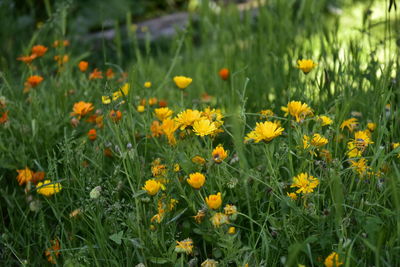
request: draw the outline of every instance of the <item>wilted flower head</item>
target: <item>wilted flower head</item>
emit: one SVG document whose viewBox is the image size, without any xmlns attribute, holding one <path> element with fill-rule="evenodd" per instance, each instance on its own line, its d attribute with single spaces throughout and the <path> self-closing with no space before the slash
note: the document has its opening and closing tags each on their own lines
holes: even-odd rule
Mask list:
<svg viewBox="0 0 400 267">
<path fill-rule="evenodd" d="M 229 218 L 226 214 L 219 212 L 217 212 L 210 218 L 211 222 L 212 223 L 214 227 L 220 227 L 221 225 L 229 223 Z"/>
<path fill-rule="evenodd" d="M 201 262 L 201 267 L 217 267 L 218 265 L 218 261 L 216 261 L 212 259 L 209 259 L 205 260 L 202 264 Z"/>
<path fill-rule="evenodd" d="M 97 186 L 91 190 L 90 194 L 89 194 L 91 199 L 96 199 L 100 197 L 102 189 L 101 186 Z"/>
<path fill-rule="evenodd" d="M 180 241 L 176 241 L 177 244 L 175 248 L 175 252 L 180 253 L 192 254 L 193 248 L 193 243 L 192 239 L 188 238 L 187 239 Z"/>
</svg>

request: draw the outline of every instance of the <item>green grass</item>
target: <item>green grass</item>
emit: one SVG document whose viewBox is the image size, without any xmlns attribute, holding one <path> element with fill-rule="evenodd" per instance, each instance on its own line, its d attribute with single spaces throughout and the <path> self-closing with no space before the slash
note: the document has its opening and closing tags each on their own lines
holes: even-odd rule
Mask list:
<svg viewBox="0 0 400 267">
<path fill-rule="evenodd" d="M 7 41 L 10 54 L 1 56 L 0 95 L 4 97 L 9 116 L 8 122 L 0 125 L 0 262 L 2 266 L 50 266 L 44 253 L 54 239 L 59 240 L 61 248 L 57 261 L 58 266 L 134 266 L 140 263 L 150 266 L 197 266 L 208 258 L 217 260 L 220 266 L 283 266 L 322 266 L 329 253 L 337 252 L 345 266 L 398 266 L 400 243 L 400 186 L 399 149 L 393 150 L 392 143 L 400 142 L 399 110 L 398 31 L 397 11 L 387 12 L 388 1 L 342 1 L 343 13 L 340 17 L 327 12 L 328 1 L 315 0 L 297 1 L 270 0 L 260 11 L 256 19 L 246 12 L 241 15 L 233 6 L 225 7 L 218 16 L 205 5 L 197 11 L 199 18 L 173 39 L 153 43 L 137 40 L 133 34 L 119 35 L 110 43 L 104 42 L 100 50 L 90 49 L 90 44 L 80 44 L 70 27 L 74 18 L 67 5 L 60 5 L 40 29 L 29 31 L 31 40 L 12 48 L 13 41 Z M 175 116 L 186 109 L 202 110 L 208 106 L 220 109 L 224 116 L 223 132 L 214 137 L 200 137 L 190 133 L 181 138 L 179 128 L 175 134 L 177 145 L 169 145 L 165 136 L 151 137 L 150 125 L 156 119 L 153 106 L 147 105 L 143 114 L 136 110 L 142 98 L 165 99 Z M 363 178 L 351 167 L 346 144 L 355 134 L 340 128 L 341 123 L 355 114 L 360 111 L 358 130 L 365 130 L 369 121 L 378 125 L 371 137 L 372 142 L 361 156 L 368 161 L 372 175 Z M 216 229 L 209 219 L 216 211 L 209 210 L 201 225 L 191 217 L 206 206 L 204 198 L 222 192 L 221 213 L 225 204 L 234 204 L 238 210 L 237 219 Z M 261 121 L 259 111 L 271 108 L 284 129 L 284 134 L 268 143 L 244 143 L 245 136 Z M 41 196 L 34 187 L 18 186 L 17 171 L 27 166 L 34 171 L 44 171 L 47 179 L 61 183 L 62 191 L 50 197 Z M 76 128 L 70 125 L 72 106 L 79 101 L 91 102 L 104 116 L 104 128 L 97 128 L 97 140 L 90 141 L 86 133 L 97 126 L 82 119 Z M 294 176 L 305 171 L 320 180 L 313 193 L 293 200 L 287 196 Z M 142 188 L 147 180 L 152 178 L 152 162 L 158 158 L 166 165 L 166 189 L 151 197 Z M 331 153 L 333 161 L 327 161 L 303 148 L 303 135 L 324 135 L 330 142 L 323 147 Z M 306 103 L 313 109 L 314 116 L 298 124 L 292 116 L 285 117 L 281 107 L 294 100 Z M 123 83 L 119 78 L 125 70 L 131 89 L 128 95 L 109 105 L 102 104 L 101 97 L 118 90 Z M 19 55 L 27 55 L 35 43 L 50 47 L 44 57 L 35 59 L 32 68 L 14 58 Z M 158 223 L 150 220 L 157 212 L 157 202 L 177 199 L 179 204 Z M 206 175 L 206 184 L 199 190 L 193 190 L 185 180 L 194 171 Z M 95 67 L 104 71 L 111 67 L 117 76 L 112 79 L 89 80 L 88 75 Z M 176 242 L 190 237 L 194 243 L 193 253 L 188 255 L 175 252 Z M 44 81 L 27 94 L 23 93 L 24 83 L 29 75 L 43 75 Z M 305 76 L 296 66 L 299 58 L 312 59 L 319 65 Z M 229 156 L 220 164 L 213 163 L 211 152 L 219 144 L 229 151 Z M 171 80 L 177 74 L 193 78 L 192 84 L 181 92 Z M 332 125 L 322 127 L 314 118 L 318 115 L 328 115 L 334 120 Z M 60 71 L 53 57 L 65 53 L 69 55 L 69 60 Z M 107 116 L 112 108 L 122 111 L 122 119 L 116 124 Z M 52 48 L 53 40 L 71 39 L 70 47 Z M 231 71 L 230 79 L 223 81 L 217 74 L 224 66 Z M 80 60 L 89 61 L 89 70 L 84 74 L 76 66 Z M 191 162 L 194 155 L 206 158 L 206 165 Z M 11 26 L 2 36 L 11 36 L 13 18 L 4 16 Z M 101 186 L 100 197 L 91 199 L 92 189 Z M 201 100 L 205 92 L 213 97 L 209 104 Z M 78 207 L 82 213 L 74 219 L 69 216 Z M 234 235 L 226 233 L 231 225 L 237 229 Z M 109 148 L 114 156 L 108 157 L 102 153 Z M 373 11 L 371 16 L 363 16 L 368 7 Z M 152 81 L 152 88 L 144 88 L 145 81 Z M 178 173 L 173 170 L 176 163 L 182 168 Z M 384 107 L 391 103 L 390 111 Z"/>
</svg>

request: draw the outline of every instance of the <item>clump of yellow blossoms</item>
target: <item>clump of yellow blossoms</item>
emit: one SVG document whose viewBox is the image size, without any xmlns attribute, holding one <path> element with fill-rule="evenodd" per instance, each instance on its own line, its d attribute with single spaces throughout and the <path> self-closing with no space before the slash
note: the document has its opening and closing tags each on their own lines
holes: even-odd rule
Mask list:
<svg viewBox="0 0 400 267">
<path fill-rule="evenodd" d="M 272 141 L 273 139 L 281 135 L 284 130 L 284 128 L 280 127 L 277 123 L 266 121 L 267 122 L 260 123 L 256 123 L 256 126 L 254 130 L 247 134 L 245 141 L 249 141 L 252 140 L 256 143 L 263 141 L 268 142 Z"/>
<path fill-rule="evenodd" d="M 221 205 L 222 203 L 222 199 L 220 191 L 217 195 L 211 195 L 207 197 L 206 198 L 205 200 L 207 205 L 210 209 L 214 209 L 214 210 L 218 209 Z"/>
<path fill-rule="evenodd" d="M 193 248 L 193 243 L 192 239 L 188 238 L 187 239 L 180 241 L 176 241 L 177 244 L 175 248 L 175 252 L 180 253 L 192 254 Z"/>
<path fill-rule="evenodd" d="M 307 194 L 312 193 L 319 183 L 319 180 L 310 175 L 306 173 L 300 173 L 300 174 L 294 177 L 293 178 L 293 182 L 290 188 L 294 188 L 295 187 L 299 189 L 295 192 L 298 194 L 300 193 Z"/>
<path fill-rule="evenodd" d="M 220 143 L 212 152 L 212 157 L 215 163 L 219 164 L 220 163 L 225 159 L 227 158 L 228 154 L 228 153 Z"/>
<path fill-rule="evenodd" d="M 302 122 L 308 116 L 312 116 L 313 114 L 313 112 L 311 108 L 305 103 L 303 103 L 299 101 L 292 101 L 288 103 L 286 107 L 281 107 L 281 110 L 285 112 L 285 116 L 287 116 L 289 114 L 296 119 L 296 122 Z"/>
<path fill-rule="evenodd" d="M 188 179 L 186 180 L 189 184 L 191 186 L 196 189 L 199 189 L 204 185 L 205 181 L 206 180 L 204 175 L 198 172 L 190 174 Z"/>
<path fill-rule="evenodd" d="M 189 86 L 192 82 L 192 78 L 187 77 L 183 76 L 175 76 L 173 79 L 174 82 L 178 88 L 183 89 L 184 89 Z"/>
<path fill-rule="evenodd" d="M 59 183 L 54 183 L 50 180 L 45 180 L 44 182 L 40 182 L 36 185 L 37 191 L 38 193 L 43 195 L 46 196 L 50 196 L 59 192 L 62 188 L 61 184 Z"/>
<path fill-rule="evenodd" d="M 311 70 L 315 68 L 317 65 L 313 60 L 309 59 L 302 59 L 297 61 L 297 68 L 303 71 L 304 74 L 308 74 Z"/>
<path fill-rule="evenodd" d="M 156 195 L 159 191 L 161 189 L 165 189 L 164 185 L 161 183 L 153 179 L 150 179 L 146 181 L 144 187 L 141 188 L 146 191 L 150 195 Z"/>
<path fill-rule="evenodd" d="M 332 252 L 329 256 L 328 255 L 324 262 L 325 267 L 338 267 L 344 264 L 339 260 L 339 256 L 336 252 Z"/>
</svg>

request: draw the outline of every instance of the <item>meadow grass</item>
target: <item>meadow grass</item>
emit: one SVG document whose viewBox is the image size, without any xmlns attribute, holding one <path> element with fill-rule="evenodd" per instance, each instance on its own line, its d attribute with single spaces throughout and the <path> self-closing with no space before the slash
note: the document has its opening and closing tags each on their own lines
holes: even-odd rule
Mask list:
<svg viewBox="0 0 400 267">
<path fill-rule="evenodd" d="M 116 38 L 111 42 L 102 41 L 100 50 L 91 49 L 67 30 L 72 16 L 67 2 L 48 10 L 50 17 L 15 54 L 28 56 L 33 45 L 42 44 L 49 48 L 45 54 L 26 64 L 8 55 L 2 56 L 0 76 L 0 114 L 9 116 L 0 125 L 0 219 L 0 262 L 4 266 L 38 266 L 54 264 L 64 266 L 184 266 L 217 266 L 207 259 L 218 261 L 219 266 L 331 266 L 329 254 L 337 266 L 400 266 L 400 230 L 400 148 L 395 146 L 400 140 L 399 113 L 398 31 L 397 10 L 387 11 L 388 1 L 343 1 L 343 15 L 336 15 L 327 11 L 328 1 L 315 0 L 297 1 L 270 0 L 253 16 L 251 11 L 240 12 L 233 6 L 226 6 L 218 14 L 206 4 L 200 6 L 188 27 L 171 40 L 152 43 L 149 39 L 138 40 L 134 31 L 124 32 L 124 27 L 116 23 Z M 204 121 L 207 114 L 210 123 L 221 131 L 208 132 L 201 138 L 193 121 Z M 188 109 L 198 110 L 201 115 L 183 128 L 178 115 Z M 80 101 L 92 103 L 94 107 L 89 113 L 71 114 L 74 105 Z M 306 74 L 297 67 L 297 59 L 312 59 L 318 65 Z M 190 174 L 201 172 L 206 180 L 199 190 L 188 183 Z M 156 117 L 155 110 L 166 105 L 173 113 L 169 123 Z M 172 79 L 182 74 L 193 80 L 185 89 L 179 89 Z M 284 128 L 283 133 L 275 135 L 255 127 L 261 123 Z M 31 75 L 42 75 L 43 81 L 32 88 L 24 84 Z M 211 154 L 220 143 L 229 155 L 220 159 Z M 308 178 L 296 186 L 295 177 L 302 173 L 315 177 L 317 184 Z M 101 70 L 103 78 L 88 79 L 95 67 Z M 218 206 L 218 196 L 212 204 L 206 200 L 220 191 L 223 202 Z M 355 117 L 359 122 L 343 129 L 342 122 Z M 45 179 L 39 183 L 30 175 L 45 171 Z M 83 60 L 90 63 L 87 71 L 79 71 L 78 63 Z M 224 81 L 218 73 L 223 68 L 229 69 L 229 77 Z M 333 122 L 323 126 L 320 115 L 327 115 Z M 292 100 L 308 104 L 301 108 L 288 105 Z M 53 57 L 68 55 L 68 61 L 57 63 Z M 268 109 L 274 114 L 262 116 L 259 111 Z M 39 184 L 48 179 L 56 188 Z M 129 93 L 123 92 L 124 83 L 129 85 Z M 144 189 L 148 180 L 154 180 L 154 184 Z M 87 134 L 90 129 L 96 129 L 96 136 Z M 313 139 L 319 133 L 326 141 Z M 105 75 L 109 67 L 115 76 Z M 68 46 L 62 45 L 65 39 L 71 39 Z M 280 107 L 290 107 L 287 115 Z M 247 135 L 256 128 L 258 135 Z M 102 96 L 111 97 L 107 105 Z M 60 40 L 57 47 L 51 46 L 55 40 Z M 206 107 L 218 109 L 207 113 Z M 186 240 L 186 246 L 177 243 Z"/>
</svg>

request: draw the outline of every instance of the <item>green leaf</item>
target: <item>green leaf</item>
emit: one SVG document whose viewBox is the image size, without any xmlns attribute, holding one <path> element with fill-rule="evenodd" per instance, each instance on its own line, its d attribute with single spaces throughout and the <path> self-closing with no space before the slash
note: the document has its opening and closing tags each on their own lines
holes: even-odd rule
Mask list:
<svg viewBox="0 0 400 267">
<path fill-rule="evenodd" d="M 119 245 L 121 244 L 123 235 L 123 231 L 121 231 L 119 232 L 114 234 L 108 237 L 110 238 L 110 239 Z"/>
</svg>

